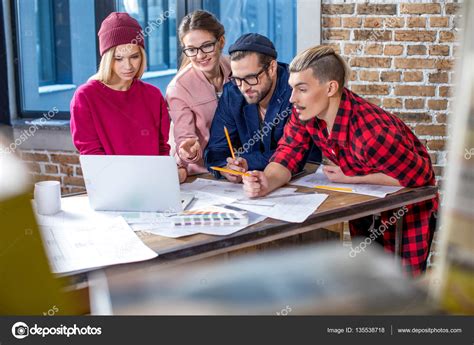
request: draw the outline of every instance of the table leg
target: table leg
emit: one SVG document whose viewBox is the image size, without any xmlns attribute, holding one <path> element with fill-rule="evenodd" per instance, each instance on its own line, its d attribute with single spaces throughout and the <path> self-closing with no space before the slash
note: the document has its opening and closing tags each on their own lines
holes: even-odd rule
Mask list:
<svg viewBox="0 0 474 345">
<path fill-rule="evenodd" d="M 397 261 L 401 261 L 402 248 L 403 232 L 403 217 L 397 218 L 395 226 L 395 260 Z"/>
</svg>

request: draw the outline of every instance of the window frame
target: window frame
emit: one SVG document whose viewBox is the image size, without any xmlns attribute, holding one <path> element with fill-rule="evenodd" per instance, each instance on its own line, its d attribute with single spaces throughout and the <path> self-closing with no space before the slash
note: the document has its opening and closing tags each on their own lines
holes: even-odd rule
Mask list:
<svg viewBox="0 0 474 345">
<path fill-rule="evenodd" d="M 160 39 L 163 46 L 163 58 L 164 62 L 156 65 L 152 65 L 150 57 L 150 35 L 144 35 L 145 45 L 147 47 L 148 63 L 147 69 L 148 75 L 153 73 L 176 69 L 176 67 L 171 67 L 170 52 L 170 41 L 169 43 L 170 32 L 168 23 L 164 23 L 162 27 L 163 27 L 162 37 L 158 39 Z M 149 6 L 142 6 L 144 2 L 148 4 L 148 0 L 139 0 L 140 4 L 144 11 L 144 15 L 145 23 L 150 23 L 151 21 L 149 17 Z M 161 0 L 164 8 L 169 8 L 170 0 Z M 117 3 L 124 0 L 115 0 L 115 10 L 119 10 Z M 143 30 L 147 29 L 144 25 Z"/>
<path fill-rule="evenodd" d="M 0 86 L 4 86 L 5 93 L 0 93 L 0 123 L 8 124 L 24 122 L 28 120 L 42 117 L 48 110 L 22 110 L 21 88 L 23 87 L 20 72 L 21 55 L 17 24 L 17 18 L 18 12 L 16 4 L 17 0 L 4 0 L 0 9 L 0 16 L 5 24 L 0 29 L 0 38 L 7 55 L 0 56 L 0 68 L 7 77 L 0 80 Z M 306 46 L 320 43 L 320 36 L 321 22 L 315 23 L 313 14 L 309 19 L 309 11 L 297 0 L 298 6 L 302 8 L 296 12 L 296 21 L 298 26 L 296 40 L 297 52 Z M 100 61 L 100 57 L 98 53 L 98 39 L 96 35 L 102 21 L 114 5 L 115 0 L 94 1 L 95 18 L 90 18 L 96 40 L 89 40 L 91 44 L 95 44 L 96 56 L 96 67 Z M 176 32 L 182 19 L 187 13 L 203 8 L 204 0 L 176 0 Z M 168 82 L 175 76 L 176 68 L 171 70 L 146 72 L 142 78 L 146 81 L 152 81 L 158 78 L 163 78 L 163 84 Z M 298 30 L 303 25 L 308 25 L 319 28 L 319 32 L 312 31 L 312 37 L 300 37 L 300 30 Z M 67 123 L 70 118 L 70 111 L 61 111 L 55 115 L 54 120 L 62 120 Z M 310 6 L 320 17 L 321 5 L 321 0 L 316 0 L 310 5 L 306 3 L 306 7 Z M 181 47 L 177 36 L 176 62 L 179 69 L 181 54 Z M 46 87 L 45 93 L 52 93 L 59 92 L 53 87 Z M 70 86 L 71 98 L 76 86 L 74 80 Z M 62 121 L 49 121 L 47 125 L 55 126 Z M 71 47 L 71 58 L 79 49 Z M 60 91 L 68 91 L 66 84 L 66 89 L 59 87 Z M 76 29 L 71 25 L 71 34 Z M 95 71 L 87 72 L 90 77 Z M 69 0 L 69 6 L 75 0 Z M 166 91 L 160 86 L 163 92 Z"/>
<path fill-rule="evenodd" d="M 59 92 L 64 92 L 68 96 L 62 96 L 63 103 L 62 106 L 66 103 L 68 104 L 74 92 L 78 85 L 74 83 L 74 61 L 72 64 L 72 80 L 71 84 L 56 84 L 40 86 L 37 65 L 34 69 L 35 73 L 31 74 L 37 82 L 38 88 L 37 94 L 40 102 L 51 102 L 51 106 L 44 105 L 42 110 L 26 110 L 22 109 L 22 88 L 28 88 L 23 82 L 23 78 L 22 73 L 28 74 L 22 68 L 22 57 L 25 57 L 24 52 L 22 50 L 23 47 L 19 33 L 18 18 L 21 12 L 19 7 L 26 6 L 24 1 L 21 5 L 19 0 L 10 0 L 11 17 L 12 45 L 14 61 L 15 88 L 14 93 L 15 97 L 16 113 L 13 120 L 24 120 L 41 118 L 55 107 L 57 107 L 52 100 L 57 97 Z M 67 111 L 60 111 L 55 114 L 54 120 L 70 120 L 70 113 L 68 109 Z M 71 45 L 71 57 L 76 52 L 84 49 L 83 45 L 80 47 Z M 78 18 L 71 16 L 71 28 L 75 22 L 78 26 Z M 69 7 L 69 11 L 73 13 L 70 0 Z M 27 48 L 31 49 L 32 42 L 29 46 L 24 44 Z M 76 74 L 76 80 L 82 75 Z M 83 70 L 84 74 L 92 74 Z"/>
<path fill-rule="evenodd" d="M 12 111 L 10 102 L 11 100 L 9 96 L 9 88 L 11 85 L 9 84 L 8 71 L 9 70 L 8 63 L 7 38 L 7 34 L 5 30 L 5 26 L 0 25 L 0 48 L 7 54 L 0 54 L 0 71 L 5 71 L 4 75 L 7 77 L 3 78 L 0 78 L 0 87 L 2 91 L 0 93 L 0 109 L 3 109 L 0 112 L 0 124 L 11 125 L 11 111 Z M 4 24 L 5 22 L 6 24 L 7 16 L 4 10 L 4 6 L 0 6 L 0 18 Z"/>
<path fill-rule="evenodd" d="M 11 16 L 10 24 L 12 33 L 11 38 L 13 58 L 14 90 L 14 98 L 9 96 L 9 101 L 13 98 L 16 108 L 15 114 L 1 115 L 9 117 L 7 122 L 4 118 L 1 122 L 11 124 L 12 121 L 21 121 L 41 118 L 46 113 L 53 108 L 53 106 L 43 105 L 37 108 L 43 107 L 48 109 L 36 110 L 27 110 L 23 109 L 22 102 L 27 101 L 22 98 L 22 88 L 28 88 L 23 81 L 22 73 L 28 74 L 22 69 L 22 42 L 20 42 L 18 19 L 21 5 L 18 0 L 7 0 L 10 6 Z M 103 0 L 94 2 L 92 6 L 95 16 L 91 20 L 94 31 L 95 41 L 93 41 L 96 57 L 95 62 L 98 67 L 100 60 L 99 47 L 97 33 L 103 20 L 111 12 L 116 10 L 115 0 Z M 69 103 L 74 92 L 80 84 L 74 82 L 80 77 L 75 77 L 73 62 L 72 65 L 72 80 L 71 84 L 56 84 L 40 86 L 38 82 L 38 95 L 49 95 L 53 97 L 56 95 Z M 168 69 L 152 71 L 146 71 L 142 79 L 148 82 L 167 85 L 177 72 L 177 68 L 171 68 L 167 65 Z M 178 17 L 178 14 L 183 12 L 182 7 L 190 7 L 186 4 L 190 0 L 176 0 L 177 11 L 176 24 L 177 27 L 182 17 Z M 64 110 L 56 113 L 53 120 L 70 120 L 70 110 Z M 74 56 L 74 52 L 79 51 L 79 47 L 73 47 L 73 43 L 71 43 L 71 56 Z M 179 64 L 180 48 L 178 42 L 177 47 L 177 64 Z M 94 71 L 86 72 L 89 77 L 96 71 L 94 66 Z M 68 96 L 58 95 L 58 92 L 65 92 Z M 164 86 L 158 86 L 164 94 Z M 40 71 L 35 67 L 36 75 Z M 75 2 L 70 0 L 69 6 Z M 71 27 L 73 20 L 71 15 Z M 62 108 L 65 108 L 63 100 Z M 75 29 L 71 28 L 71 33 Z M 69 11 L 73 13 L 74 9 Z M 12 85 L 7 82 L 8 86 Z"/>
</svg>

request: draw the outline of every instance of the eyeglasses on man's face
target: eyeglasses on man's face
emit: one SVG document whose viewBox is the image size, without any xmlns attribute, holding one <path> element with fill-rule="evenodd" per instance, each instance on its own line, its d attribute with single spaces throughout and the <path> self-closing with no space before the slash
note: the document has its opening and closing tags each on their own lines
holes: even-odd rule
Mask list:
<svg viewBox="0 0 474 345">
<path fill-rule="evenodd" d="M 188 57 L 194 57 L 198 55 L 199 49 L 203 54 L 211 53 L 215 51 L 215 47 L 218 41 L 217 39 L 216 41 L 204 44 L 199 47 L 195 48 L 194 47 L 188 48 L 183 49 L 183 53 Z"/>
<path fill-rule="evenodd" d="M 231 76 L 230 79 L 233 84 L 239 87 L 241 87 L 244 81 L 248 86 L 254 86 L 258 84 L 260 80 L 259 81 L 259 76 L 268 69 L 268 66 L 264 66 L 261 71 L 256 74 L 245 76 L 247 77 L 242 78 Z"/>
</svg>

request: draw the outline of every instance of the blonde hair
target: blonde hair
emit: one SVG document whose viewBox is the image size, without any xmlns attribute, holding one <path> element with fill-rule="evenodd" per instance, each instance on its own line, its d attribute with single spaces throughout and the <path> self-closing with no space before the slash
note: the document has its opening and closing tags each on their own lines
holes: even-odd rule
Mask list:
<svg viewBox="0 0 474 345">
<path fill-rule="evenodd" d="M 115 51 L 116 47 L 113 47 L 105 52 L 102 56 L 99 67 L 97 73 L 90 77 L 89 80 L 98 80 L 106 84 L 110 84 L 113 76 L 113 66 Z M 146 69 L 147 64 L 146 53 L 142 46 L 138 46 L 140 51 L 141 57 L 141 64 L 139 69 L 135 77 L 136 79 L 140 79 L 143 75 Z"/>
<path fill-rule="evenodd" d="M 339 86 L 338 91 L 340 92 L 345 85 L 349 78 L 350 70 L 345 60 L 330 47 L 319 45 L 307 49 L 299 53 L 291 62 L 289 68 L 290 72 L 301 72 L 311 67 L 314 77 L 321 82 L 326 82 L 332 80 L 338 81 Z"/>
</svg>

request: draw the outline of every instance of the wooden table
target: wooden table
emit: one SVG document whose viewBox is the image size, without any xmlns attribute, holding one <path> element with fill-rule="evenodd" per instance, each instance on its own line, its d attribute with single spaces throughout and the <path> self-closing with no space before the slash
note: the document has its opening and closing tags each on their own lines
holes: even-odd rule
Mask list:
<svg viewBox="0 0 474 345">
<path fill-rule="evenodd" d="M 227 236 L 217 236 L 200 234 L 179 238 L 169 238 L 157 235 L 151 235 L 139 234 L 142 240 L 159 255 L 157 258 L 143 262 L 113 266 L 105 269 L 106 276 L 123 273 L 136 269 L 148 269 L 153 266 L 166 264 L 165 266 L 194 261 L 266 243 L 319 229 L 331 225 L 379 213 L 385 211 L 397 209 L 403 206 L 433 198 L 437 193 L 437 187 L 429 186 L 417 188 L 405 188 L 396 193 L 389 195 L 384 198 L 379 198 L 363 195 L 331 191 L 323 191 L 330 196 L 304 223 L 289 223 L 268 218 L 264 221 Z M 397 224 L 395 250 L 400 254 L 402 237 L 401 220 Z M 313 165 L 306 165 L 307 173 L 314 172 L 317 166 Z M 310 191 L 308 187 L 292 186 L 297 187 L 299 191 Z"/>
</svg>

